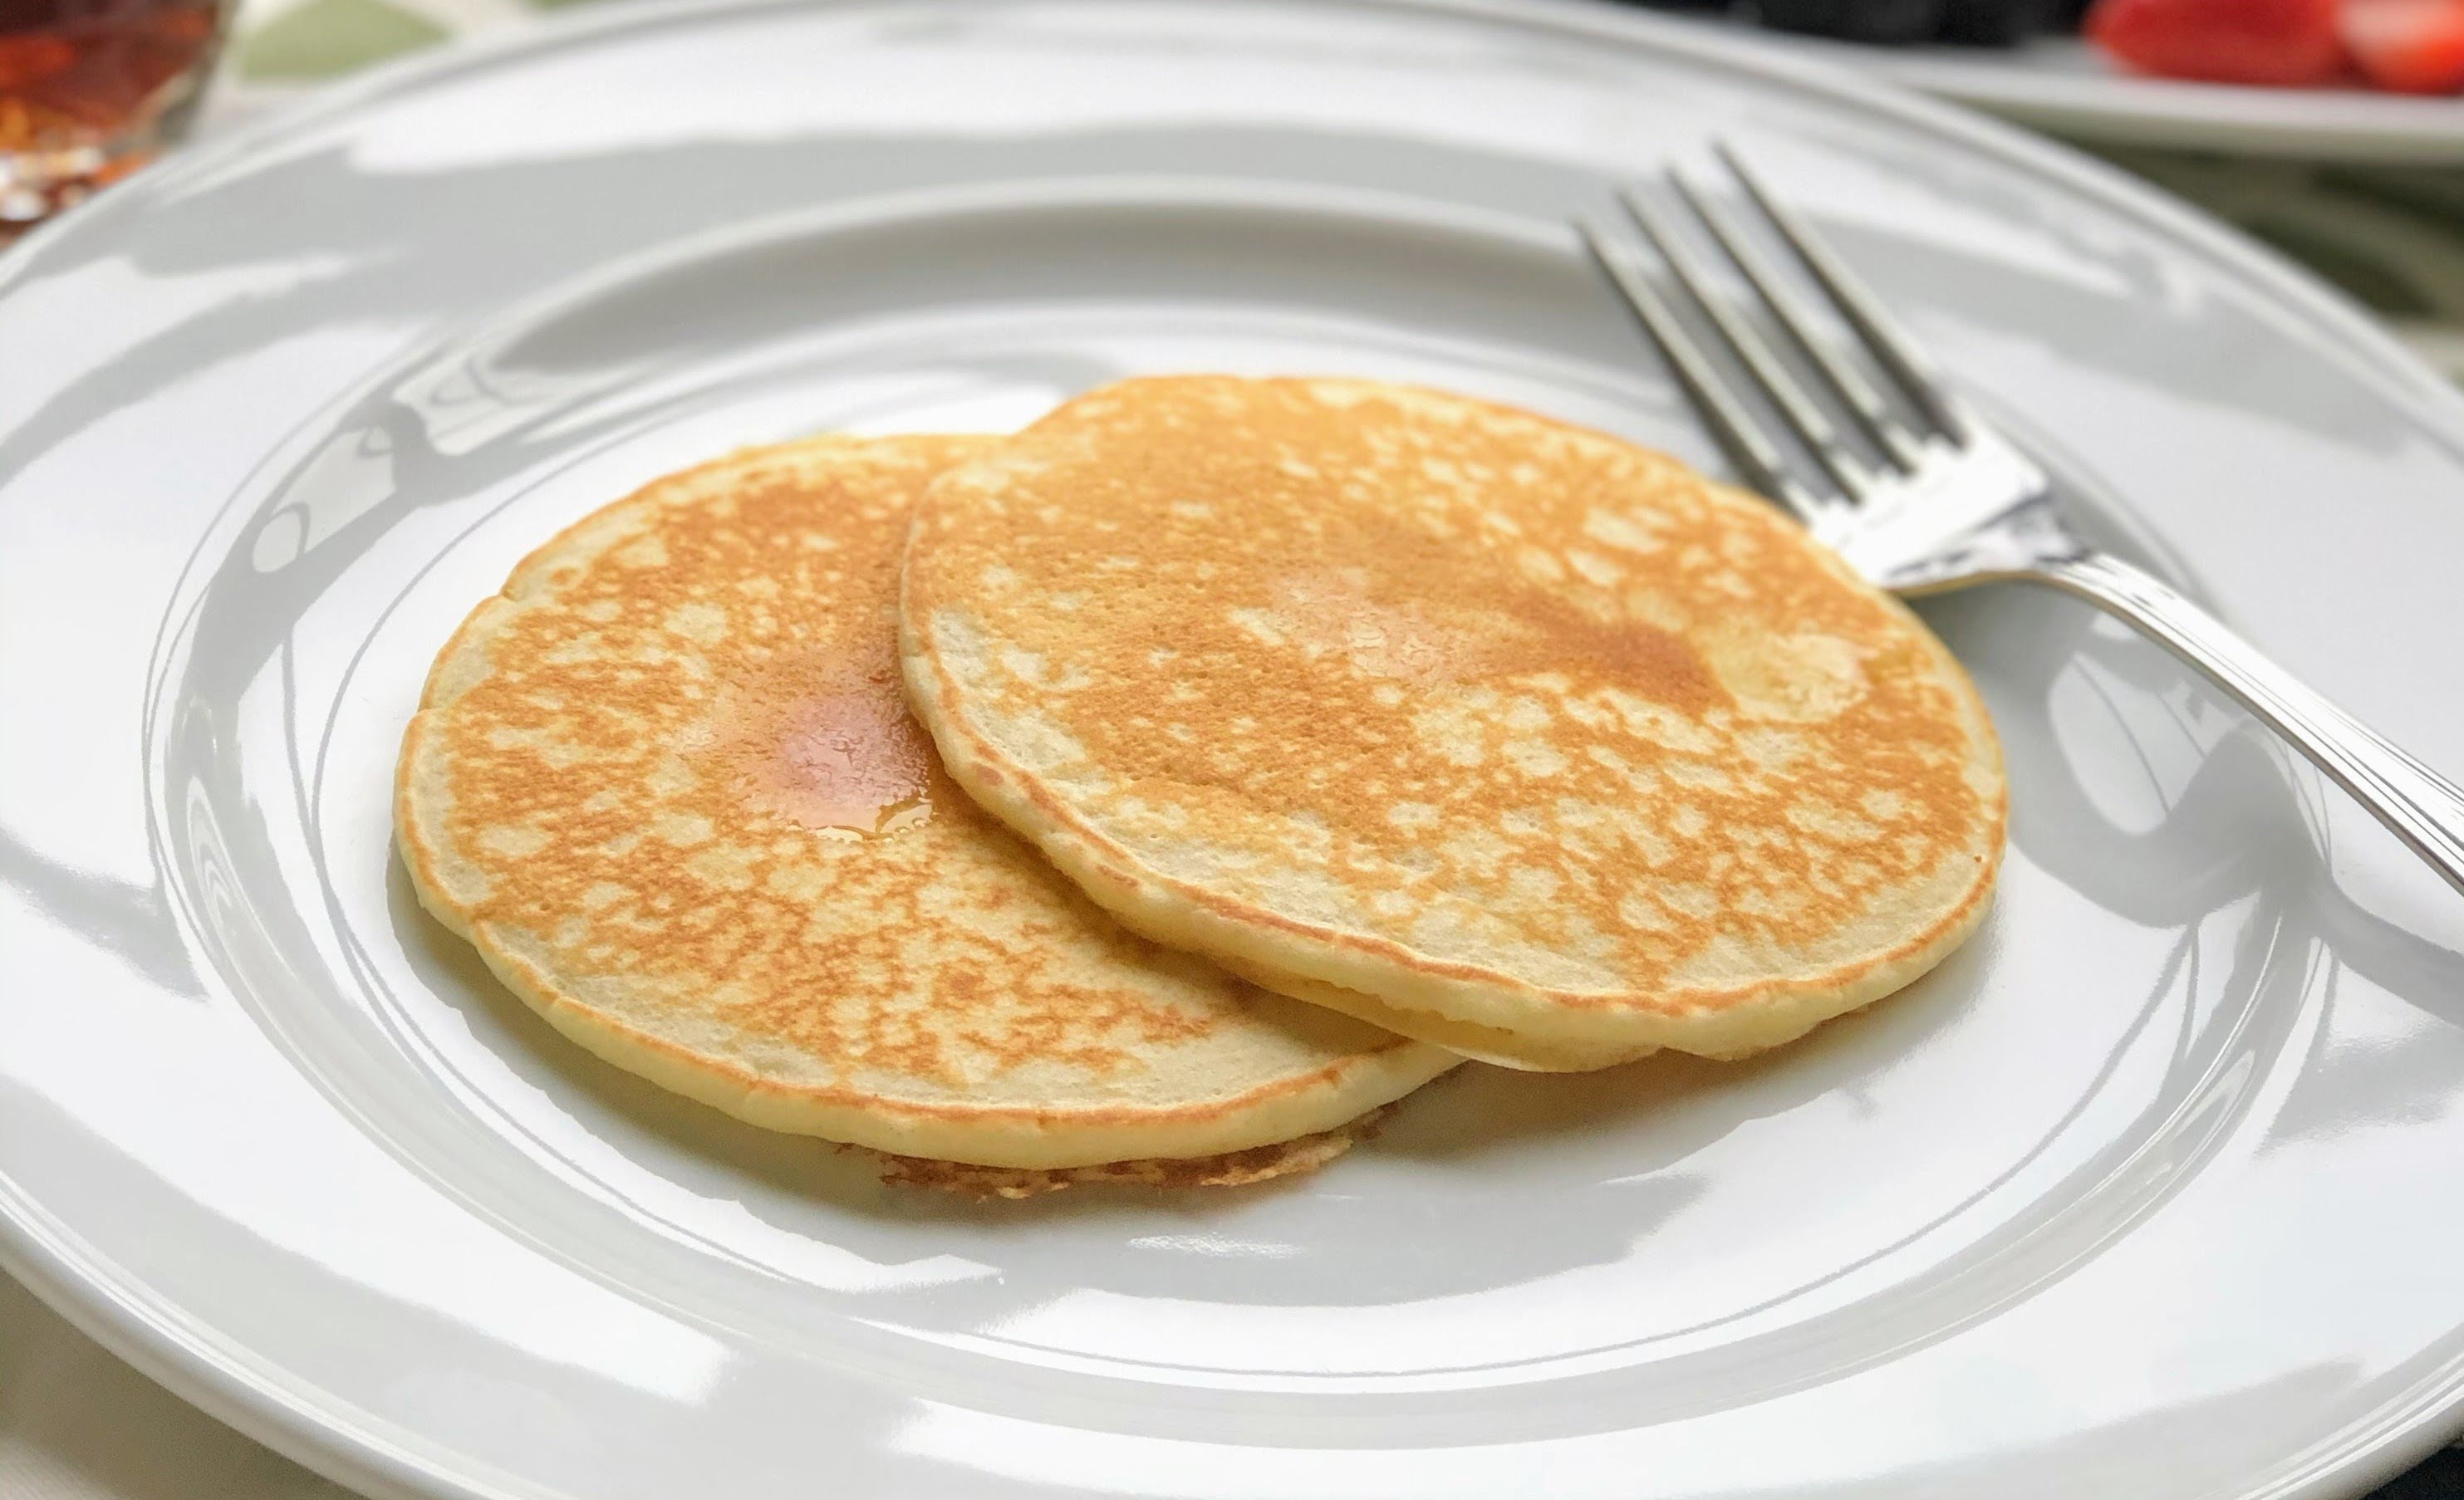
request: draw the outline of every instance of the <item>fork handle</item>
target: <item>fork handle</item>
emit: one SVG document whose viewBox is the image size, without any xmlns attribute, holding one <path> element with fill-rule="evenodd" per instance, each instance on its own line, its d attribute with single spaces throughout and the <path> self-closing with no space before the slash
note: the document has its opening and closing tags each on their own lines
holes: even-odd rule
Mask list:
<svg viewBox="0 0 2464 1500">
<path fill-rule="evenodd" d="M 2306 686 L 2210 614 L 2151 575 L 2117 557 L 2091 552 L 2075 558 L 2039 565 L 2026 576 L 2079 596 L 2137 627 L 2212 678 L 2333 779 L 2458 890 L 2464 893 L 2464 791 Z"/>
</svg>

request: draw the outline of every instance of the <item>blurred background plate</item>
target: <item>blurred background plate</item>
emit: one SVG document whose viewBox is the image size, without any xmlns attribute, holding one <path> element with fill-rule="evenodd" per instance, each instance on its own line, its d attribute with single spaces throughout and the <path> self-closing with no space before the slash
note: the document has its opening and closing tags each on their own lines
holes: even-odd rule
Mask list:
<svg viewBox="0 0 2464 1500">
<path fill-rule="evenodd" d="M 2390 95 L 2359 89 L 2268 89 L 2136 76 L 2118 71 L 2082 40 L 2050 36 L 2009 49 L 1940 46 L 1879 47 L 1769 32 L 1735 19 L 1677 15 L 1678 24 L 1744 35 L 1789 54 L 1849 69 L 2054 133 L 2103 145 L 2186 149 L 2275 160 L 2464 165 L 2464 99 Z"/>
</svg>

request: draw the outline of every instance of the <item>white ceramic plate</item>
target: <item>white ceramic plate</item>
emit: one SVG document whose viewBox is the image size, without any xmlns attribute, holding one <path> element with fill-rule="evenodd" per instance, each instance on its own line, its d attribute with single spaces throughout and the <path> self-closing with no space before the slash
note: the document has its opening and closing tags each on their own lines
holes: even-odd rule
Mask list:
<svg viewBox="0 0 2464 1500">
<path fill-rule="evenodd" d="M 1742 36 L 1810 60 L 1834 64 L 2047 130 L 2107 143 L 2201 149 L 2231 154 L 2304 160 L 2447 164 L 2464 163 L 2464 98 L 2398 96 L 2354 88 L 2270 89 L 2135 76 L 2118 71 L 2080 40 L 2053 36 L 2010 50 L 1939 46 L 1885 48 L 1772 33 L 1724 18 L 1683 16 L 1678 23 Z"/>
<path fill-rule="evenodd" d="M 1582 1078 L 1470 1076 L 1409 1103 L 1384 1139 L 1315 1177 L 1253 1192 L 975 1205 L 880 1186 L 854 1157 L 744 1128 L 596 1065 L 536 1022 L 415 909 L 387 849 L 387 773 L 423 671 L 450 626 L 542 536 L 649 476 L 732 446 L 842 424 L 869 430 L 1020 423 L 1070 390 L 1141 369 L 1329 370 L 1435 380 L 1709 454 L 1563 227 L 1621 175 L 1738 138 L 1998 414 L 2037 442 L 2103 525 L 2431 761 L 2464 766 L 2453 566 L 2464 549 L 2464 404 L 2350 313 L 2272 261 L 2105 173 L 1994 127 L 1592 7 L 1024 0 L 614 11 L 511 47 L 407 68 L 119 188 L 0 265 L 0 1245 L 9 1270 L 176 1389 L 307 1462 L 371 1489 L 473 1496 L 2264 1496 L 2343 1493 L 2439 1439 L 2464 1388 L 2464 905 L 2167 657 L 2057 598 L 2004 590 L 1927 606 L 1982 683 L 2010 748 L 2016 827 L 2001 904 L 1984 934 L 1917 989 L 1748 1066 L 1665 1061 Z"/>
</svg>

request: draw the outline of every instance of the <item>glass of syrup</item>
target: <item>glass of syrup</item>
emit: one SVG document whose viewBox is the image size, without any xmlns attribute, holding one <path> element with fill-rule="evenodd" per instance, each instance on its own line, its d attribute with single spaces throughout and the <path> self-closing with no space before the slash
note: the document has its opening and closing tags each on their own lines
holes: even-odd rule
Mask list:
<svg viewBox="0 0 2464 1500">
<path fill-rule="evenodd" d="M 144 163 L 185 130 L 197 108 L 224 30 L 230 0 L 0 0 L 0 242 Z"/>
</svg>

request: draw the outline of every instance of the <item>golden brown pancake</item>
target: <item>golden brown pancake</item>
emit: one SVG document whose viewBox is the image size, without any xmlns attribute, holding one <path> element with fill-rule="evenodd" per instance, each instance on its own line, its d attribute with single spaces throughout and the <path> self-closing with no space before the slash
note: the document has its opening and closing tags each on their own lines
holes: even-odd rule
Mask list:
<svg viewBox="0 0 2464 1500">
<path fill-rule="evenodd" d="M 919 507 L 907 555 L 901 625 L 909 694 L 956 778 L 1130 925 L 1292 994 L 1471 1054 L 1539 1069 L 1600 1067 L 1662 1047 L 1726 1056 L 1766 1048 L 1908 983 L 1949 952 L 1982 919 L 2003 845 L 2005 798 L 1998 747 L 1969 680 L 1924 625 L 1762 502 L 1617 439 L 1461 397 L 1352 381 L 1188 377 L 1131 380 L 1075 399 L 1010 442 L 942 476 Z"/>
<path fill-rule="evenodd" d="M 577 524 L 517 567 L 501 595 L 479 605 L 440 657 L 404 745 L 396 810 L 400 844 L 422 902 L 561 1032 L 611 1062 L 758 1124 L 942 1162 L 1040 1171 L 1251 1151 L 1342 1127 L 1452 1065 L 1448 1054 L 1253 987 L 1125 932 L 951 785 L 903 703 L 893 647 L 897 554 L 913 498 L 936 471 L 990 440 L 914 438 L 873 442 L 827 438 L 746 453 L 663 480 Z M 1317 1145 L 1222 1165 L 1224 1178 L 1309 1164 L 1333 1153 Z"/>
</svg>

